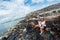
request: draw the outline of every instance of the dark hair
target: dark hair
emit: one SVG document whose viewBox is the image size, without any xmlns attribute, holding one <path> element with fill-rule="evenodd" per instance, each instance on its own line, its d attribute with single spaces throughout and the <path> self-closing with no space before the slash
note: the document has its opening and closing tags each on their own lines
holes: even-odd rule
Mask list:
<svg viewBox="0 0 60 40">
<path fill-rule="evenodd" d="M 57 28 L 51 28 L 51 31 L 56 32 L 58 32 Z"/>
<path fill-rule="evenodd" d="M 51 27 L 55 27 L 54 26 L 51 21 L 46 21 L 45 25 L 46 23 L 46 27 L 53 28 Z"/>
<path fill-rule="evenodd" d="M 38 21 L 37 20 L 33 20 L 34 24 L 37 25 L 38 23 Z"/>
<path fill-rule="evenodd" d="M 5 37 L 3 37 L 2 40 L 7 40 L 7 38 Z"/>
</svg>

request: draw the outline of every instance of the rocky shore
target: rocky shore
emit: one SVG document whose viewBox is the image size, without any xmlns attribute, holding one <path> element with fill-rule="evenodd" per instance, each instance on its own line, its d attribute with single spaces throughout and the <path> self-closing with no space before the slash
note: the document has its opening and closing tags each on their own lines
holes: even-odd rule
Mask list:
<svg viewBox="0 0 60 40">
<path fill-rule="evenodd" d="M 38 35 L 40 38 L 40 40 L 47 40 L 42 38 L 45 36 L 47 35 L 43 35 L 43 37 L 41 37 L 36 31 L 32 31 L 32 32 L 27 34 L 26 31 L 26 29 L 27 21 L 32 19 L 33 18 L 37 18 L 42 16 L 43 15 L 45 14 L 43 13 L 44 14 L 39 13 L 35 13 L 33 12 L 29 14 L 28 13 L 24 20 L 20 21 L 16 26 L 7 31 L 6 35 L 8 36 L 6 37 L 4 37 L 0 40 L 37 40 L 35 39 L 37 34 L 38 34 Z M 43 16 L 46 21 L 50 21 L 55 24 L 53 25 L 60 30 L 60 14 L 56 14 L 58 15 L 51 16 L 51 15 Z M 59 34 L 60 34 L 60 33 L 59 32 Z M 32 38 L 33 38 L 34 39 L 32 39 Z"/>
</svg>

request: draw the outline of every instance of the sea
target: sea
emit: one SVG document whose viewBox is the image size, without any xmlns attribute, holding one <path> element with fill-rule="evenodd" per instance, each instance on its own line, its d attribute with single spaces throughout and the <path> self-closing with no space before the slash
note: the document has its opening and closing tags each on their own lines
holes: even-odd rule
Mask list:
<svg viewBox="0 0 60 40">
<path fill-rule="evenodd" d="M 24 19 L 16 19 L 18 20 L 14 19 L 16 20 L 12 20 L 8 22 L 4 23 L 0 23 L 0 37 L 4 35 L 5 35 L 5 34 L 9 28 L 14 27 L 16 27 L 14 26 L 18 24 L 16 23 L 20 23 L 18 22 Z"/>
</svg>

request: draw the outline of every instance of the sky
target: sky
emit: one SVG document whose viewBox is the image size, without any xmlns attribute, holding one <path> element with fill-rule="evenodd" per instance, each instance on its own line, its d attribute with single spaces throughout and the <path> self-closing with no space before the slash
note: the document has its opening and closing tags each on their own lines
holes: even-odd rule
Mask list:
<svg viewBox="0 0 60 40">
<path fill-rule="evenodd" d="M 4 18 L 1 19 L 1 21 L 4 20 L 2 21 L 8 20 L 8 18 L 12 19 L 12 17 L 16 17 L 17 18 L 16 16 L 21 17 L 25 16 L 27 14 L 33 11 L 35 11 L 43 8 L 57 3 L 60 3 L 60 0 L 0 0 L 0 17 L 4 15 L 5 15 Z"/>
</svg>

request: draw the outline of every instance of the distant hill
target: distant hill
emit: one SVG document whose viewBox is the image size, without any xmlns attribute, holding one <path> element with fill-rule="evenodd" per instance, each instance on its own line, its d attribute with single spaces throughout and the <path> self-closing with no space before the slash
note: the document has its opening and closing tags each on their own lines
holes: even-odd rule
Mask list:
<svg viewBox="0 0 60 40">
<path fill-rule="evenodd" d="M 33 12 L 35 13 L 39 13 L 48 11 L 56 9 L 59 9 L 60 7 L 60 3 L 56 3 L 58 4 L 51 5 L 42 9 L 35 11 Z"/>
</svg>

